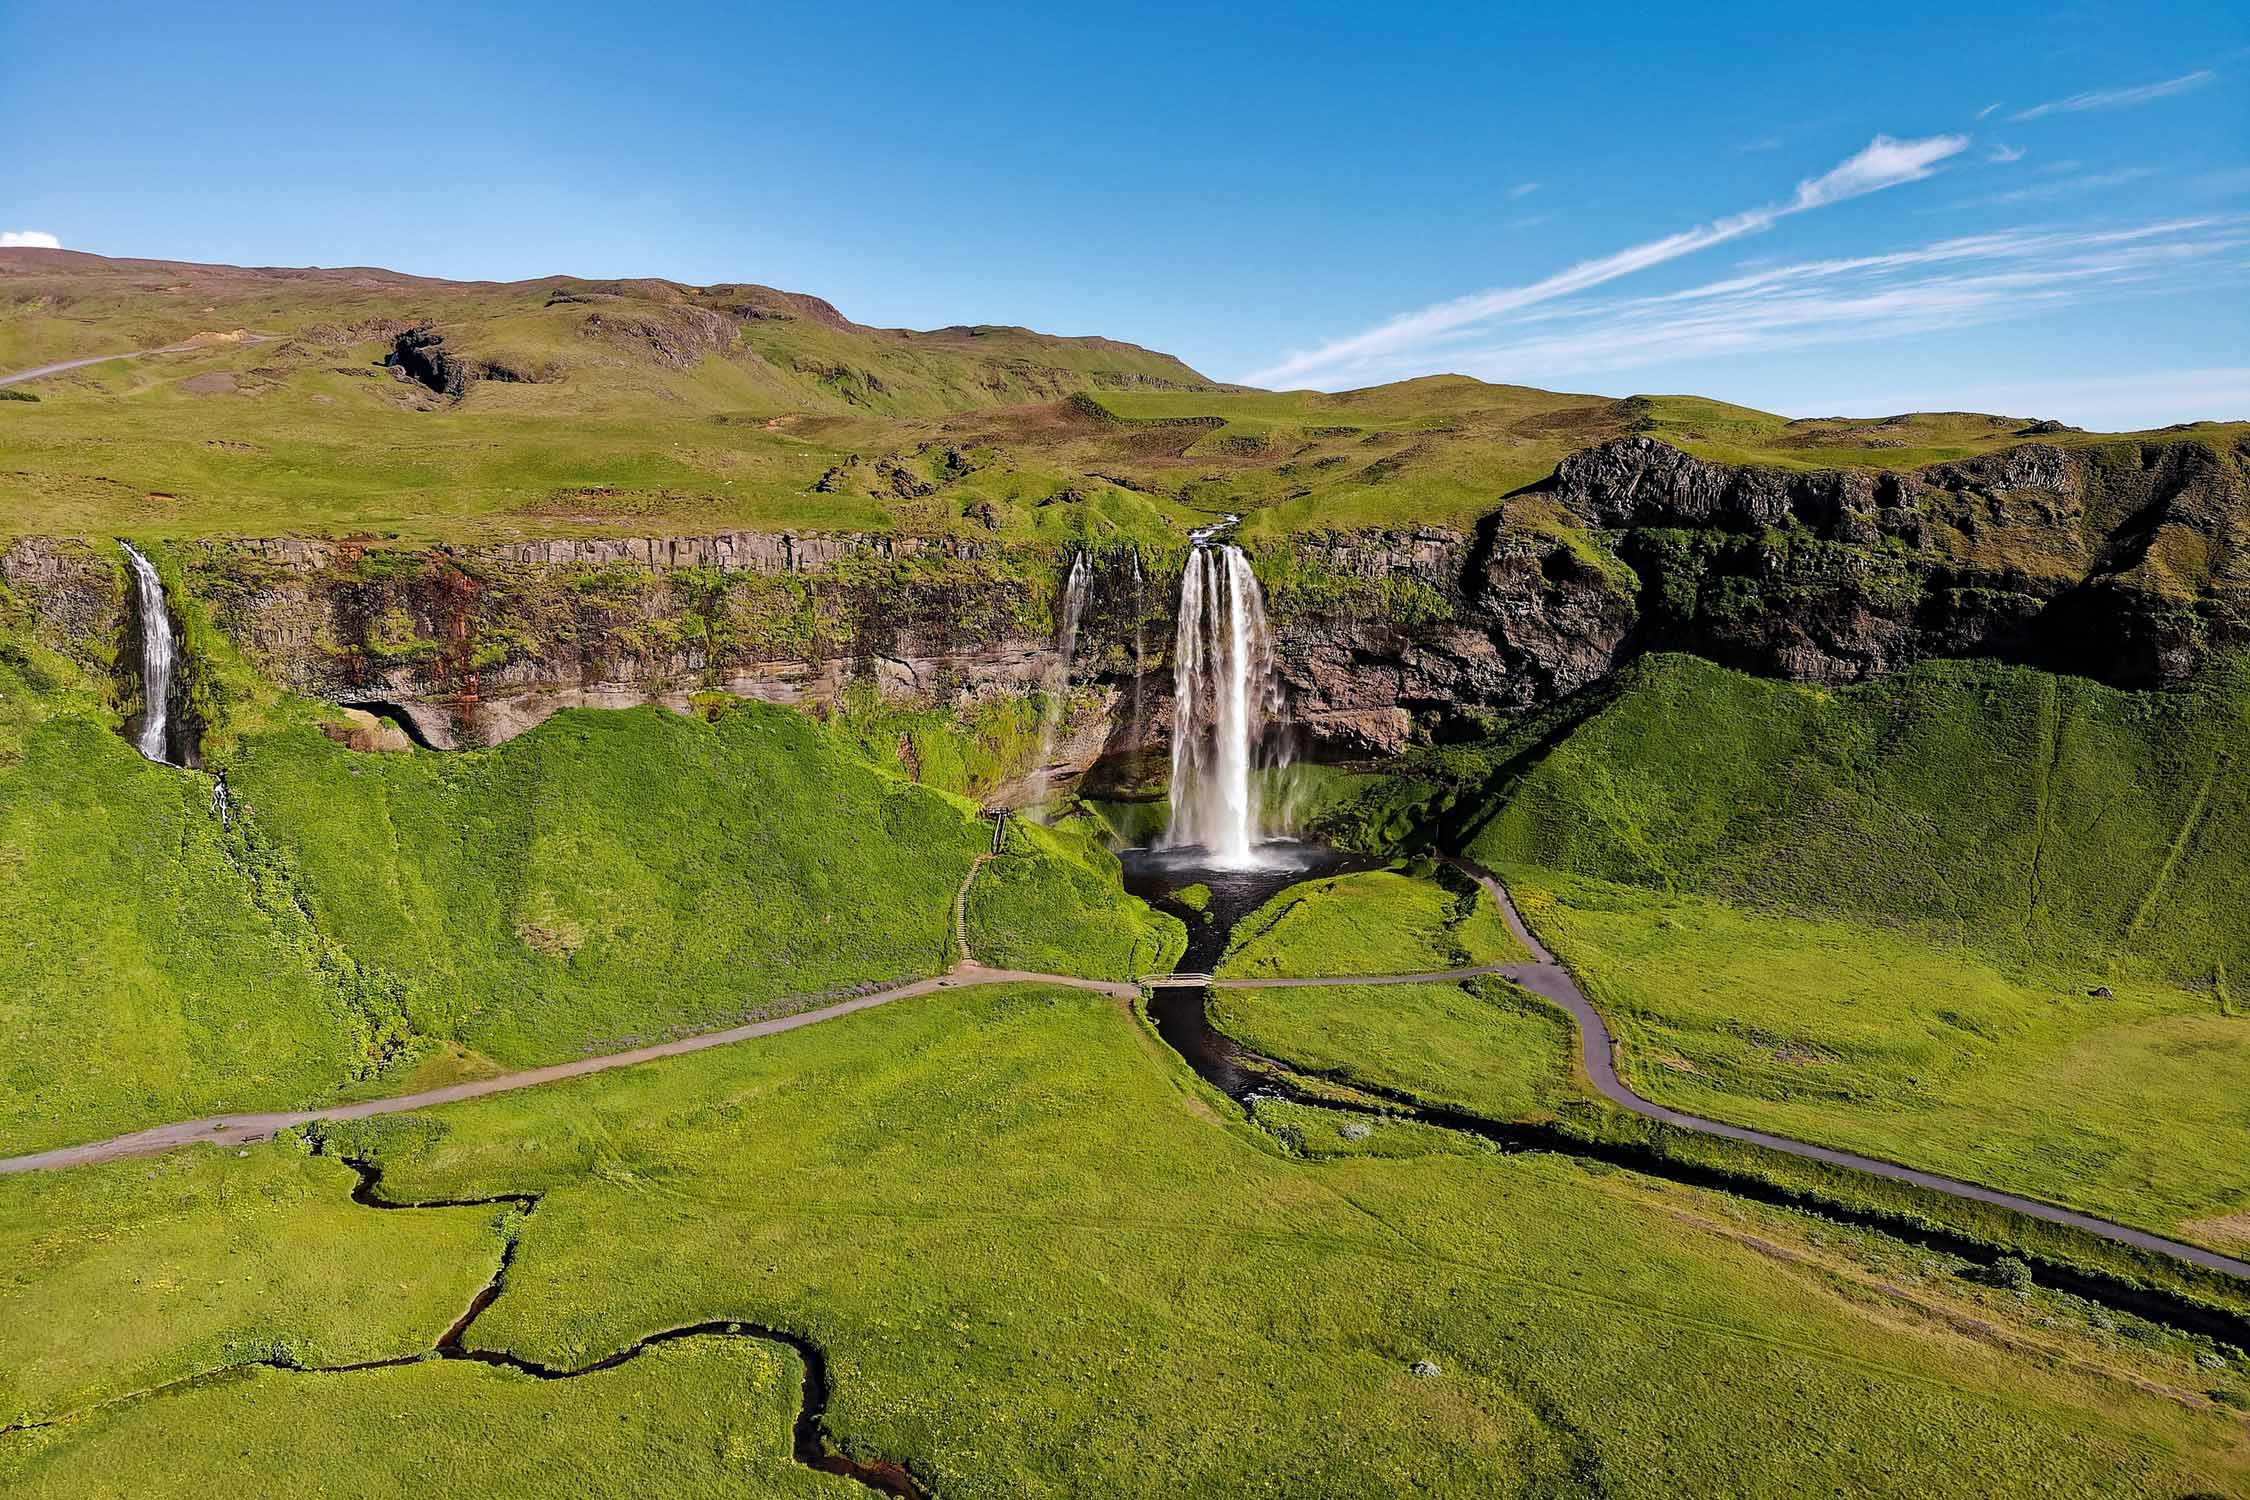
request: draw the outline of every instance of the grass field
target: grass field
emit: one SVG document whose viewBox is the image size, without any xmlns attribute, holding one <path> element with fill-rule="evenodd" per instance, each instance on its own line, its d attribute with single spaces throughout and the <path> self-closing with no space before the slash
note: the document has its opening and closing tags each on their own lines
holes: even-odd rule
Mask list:
<svg viewBox="0 0 2250 1500">
<path fill-rule="evenodd" d="M 207 336 L 195 349 L 92 366 L 19 388 L 38 400 L 0 402 L 0 533 L 172 537 L 297 533 L 447 540 L 756 529 L 901 531 L 1052 544 L 1120 540 L 1167 544 L 1217 511 L 1244 512 L 1252 545 L 1338 529 L 1473 525 L 1571 451 L 1611 437 L 1644 432 L 1713 460 L 1798 467 L 1907 467 L 1993 452 L 2023 441 L 2024 418 L 1951 413 L 1803 422 L 1688 396 L 1611 399 L 1439 376 L 1337 394 L 1221 388 L 1169 356 L 1102 339 L 1064 339 L 993 326 L 914 332 L 859 327 L 816 300 L 758 287 L 549 279 L 508 285 L 447 283 L 366 271 L 271 276 L 227 268 L 121 263 L 35 251 L 0 256 L 0 371 Z M 426 322 L 466 382 L 445 395 L 385 373 L 396 335 Z M 1512 504 L 1504 522 L 1600 557 L 1599 544 L 1551 505 Z M 2250 428 L 2202 424 L 2188 438 L 2228 450 Z M 2039 438 L 2072 447 L 2101 439 L 2066 431 Z"/>
<path fill-rule="evenodd" d="M 1410 1096 L 1416 1100 L 1500 1121 L 1536 1120 L 1550 1116 L 1558 1103 L 1583 1097 L 1574 1070 L 1575 1033 L 1563 1014 L 1501 981 L 1481 980 L 1460 984 L 1212 990 L 1208 1012 L 1214 1025 L 1252 1050 L 1323 1078 Z"/>
<path fill-rule="evenodd" d="M 2222 1014 L 2215 999 L 2146 974 L 2104 973 L 2112 998 L 2046 980 L 1976 946 L 1902 927 L 1746 911 L 1705 897 L 1527 874 L 1514 884 L 1529 919 L 1556 944 L 1618 1033 L 1626 1078 L 1641 1093 L 1677 1107 L 1924 1166 L 2166 1232 L 2240 1249 L 2250 1228 L 2204 1224 L 2250 1209 L 2250 1021 Z"/>
<path fill-rule="evenodd" d="M 492 1275 L 501 1255 L 500 1209 L 473 1207 L 404 1214 L 374 1212 L 349 1200 L 356 1177 L 342 1162 L 310 1158 L 297 1149 L 257 1149 L 241 1159 L 204 1149 L 60 1173 L 0 1177 L 0 1255 L 9 1269 L 0 1286 L 0 1427 L 68 1411 L 235 1363 L 262 1358 L 309 1368 L 390 1356 L 434 1341 Z"/>
<path fill-rule="evenodd" d="M 1305 882 L 1286 888 L 1237 924 L 1216 973 L 1231 978 L 1346 976 L 1442 970 L 1528 957 L 1505 927 L 1491 900 L 1474 882 L 1448 867 L 1423 865 L 1409 869 L 1364 871 Z"/>
<path fill-rule="evenodd" d="M 147 764 L 110 728 L 101 699 L 70 664 L 17 639 L 0 672 L 0 906 L 22 918 L 0 950 L 0 1035 L 6 1036 L 0 1145 L 22 1151 L 219 1111 L 304 1105 L 609 1050 L 789 1009 L 848 988 L 936 972 L 953 961 L 952 902 L 988 832 L 968 803 L 883 772 L 832 731 L 786 709 L 737 703 L 696 719 L 652 709 L 568 712 L 494 751 L 352 755 L 316 732 L 308 706 L 275 701 L 241 718 L 225 758 L 238 815 L 224 828 L 210 810 L 210 779 Z M 1017 847 L 1002 882 L 1022 898 L 978 904 L 978 940 L 998 952 L 1034 950 L 1059 972 L 1131 973 L 1135 946 L 1160 951 L 1178 926 L 1121 892 L 1111 856 L 1076 841 L 1043 839 Z"/>
<path fill-rule="evenodd" d="M 1630 670 L 1619 696 L 1493 789 L 1465 832 L 1469 853 L 1510 873 L 1528 913 L 1620 1027 L 1626 1073 L 1648 1096 L 1688 1109 L 1891 1157 L 2177 1233 L 2238 1245 L 2250 1187 L 2250 1036 L 2230 996 L 2247 958 L 2238 895 L 2250 878 L 2250 781 L 2237 751 L 2250 700 L 2233 663 L 2184 692 L 2139 695 L 1990 663 L 1932 663 L 1866 687 L 1830 692 L 1758 681 L 1686 658 L 1657 658 Z"/>
<path fill-rule="evenodd" d="M 400 1197 L 542 1192 L 503 1294 L 472 1328 L 472 1343 L 574 1365 L 661 1328 L 717 1317 L 750 1318 L 811 1337 L 829 1354 L 834 1432 L 850 1452 L 902 1458 L 944 1495 L 1130 1493 L 1159 1473 L 1173 1493 L 1753 1495 L 2175 1495 L 2238 1489 L 2245 1464 L 2236 1412 L 2241 1372 L 2198 1364 L 2199 1347 L 2051 1295 L 1984 1288 L 1931 1257 L 1854 1232 L 1558 1157 L 1441 1149 L 1294 1160 L 1209 1098 L 1132 1018 L 1101 997 L 1026 990 L 945 994 L 744 1046 L 446 1110 L 421 1130 L 392 1123 L 366 1138 Z M 0 1476 L 57 1490 L 93 1475 L 114 1493 L 189 1493 L 257 1471 L 261 1485 L 300 1494 L 406 1473 L 457 1474 L 527 1441 L 563 1475 L 612 1466 L 693 1480 L 751 1460 L 778 1451 L 782 1413 L 769 1374 L 683 1343 L 671 1359 L 537 1388 L 457 1365 L 414 1366 L 370 1377 L 258 1375 L 0 1440 Z M 285 1144 L 208 1164 L 224 1177 L 263 1171 Z M 651 1431 L 695 1434 L 659 1450 Z"/>
</svg>

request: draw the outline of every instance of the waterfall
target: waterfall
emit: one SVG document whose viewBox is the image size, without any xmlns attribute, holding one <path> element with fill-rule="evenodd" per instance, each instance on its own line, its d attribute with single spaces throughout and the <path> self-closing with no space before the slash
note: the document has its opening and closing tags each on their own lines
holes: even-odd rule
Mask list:
<svg viewBox="0 0 2250 1500">
<path fill-rule="evenodd" d="M 1131 712 L 1131 743 L 1136 747 L 1140 746 L 1145 707 L 1145 623 L 1146 615 L 1144 578 L 1137 542 L 1132 549 L 1133 618 L 1133 690 Z"/>
<path fill-rule="evenodd" d="M 137 749 L 151 762 L 170 764 L 167 735 L 172 684 L 176 660 L 176 645 L 162 585 L 151 563 L 129 543 L 121 543 L 131 568 L 141 626 L 141 664 L 144 707 L 141 727 L 135 741 Z"/>
<path fill-rule="evenodd" d="M 1200 846 L 1217 866 L 1239 868 L 1257 865 L 1261 828 L 1257 775 L 1267 719 L 1279 706 L 1272 651 L 1260 590 L 1245 552 L 1218 539 L 1233 522 L 1195 532 L 1182 581 L 1174 657 L 1174 724 L 1171 755 L 1171 819 L 1165 842 L 1168 847 Z"/>
<path fill-rule="evenodd" d="M 1056 659 L 1043 681 L 1044 702 L 1041 720 L 1038 758 L 1032 783 L 1032 802 L 1044 801 L 1050 789 L 1052 760 L 1067 701 L 1070 673 L 1082 619 L 1091 594 L 1092 574 L 1085 552 L 1076 552 L 1065 586 L 1063 604 L 1056 640 Z"/>
</svg>

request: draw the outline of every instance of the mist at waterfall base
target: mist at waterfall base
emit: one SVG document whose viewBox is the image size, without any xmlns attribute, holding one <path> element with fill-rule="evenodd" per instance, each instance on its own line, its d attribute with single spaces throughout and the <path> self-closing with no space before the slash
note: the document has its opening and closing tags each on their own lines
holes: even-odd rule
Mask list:
<svg viewBox="0 0 2250 1500">
<path fill-rule="evenodd" d="M 141 666 L 144 709 L 142 721 L 133 743 L 145 758 L 159 764 L 172 764 L 168 751 L 170 700 L 177 656 L 176 643 L 161 582 L 149 560 L 129 544 L 121 543 L 131 570 L 141 628 Z"/>
</svg>

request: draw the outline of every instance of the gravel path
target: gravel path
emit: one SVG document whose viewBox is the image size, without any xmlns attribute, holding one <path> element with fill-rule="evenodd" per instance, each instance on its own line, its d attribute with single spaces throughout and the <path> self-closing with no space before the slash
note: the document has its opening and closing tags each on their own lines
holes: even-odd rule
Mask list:
<svg viewBox="0 0 2250 1500">
<path fill-rule="evenodd" d="M 1599 1094 L 1633 1113 L 1690 1131 L 1717 1136 L 1995 1206 L 2248 1280 L 2250 1262 L 2056 1205 L 1883 1160 L 1694 1115 L 1647 1100 L 1624 1083 L 1615 1071 L 1615 1044 L 1606 1022 L 1566 970 L 1526 926 L 1505 886 L 1491 873 L 1462 860 L 1452 861 L 1489 891 L 1509 927 L 1533 962 L 1390 975 L 1212 980 L 1212 988 L 1336 987 L 1451 982 L 1488 975 L 1502 976 L 1563 1008 L 1577 1024 L 1584 1074 Z M 310 1110 L 225 1115 L 159 1126 L 97 1142 L 0 1159 L 0 1175 L 54 1169 L 159 1153 L 194 1142 L 236 1147 L 320 1119 L 349 1120 L 412 1111 L 657 1060 L 780 1033 L 941 990 L 1007 983 L 1051 983 L 1132 1000 L 1140 994 L 1140 985 L 1026 971 L 986 968 L 969 959 L 964 916 L 968 886 L 985 857 L 979 857 L 955 900 L 955 934 L 963 959 L 945 974 L 790 1015 L 621 1052 L 469 1081 L 406 1095 Z"/>
</svg>

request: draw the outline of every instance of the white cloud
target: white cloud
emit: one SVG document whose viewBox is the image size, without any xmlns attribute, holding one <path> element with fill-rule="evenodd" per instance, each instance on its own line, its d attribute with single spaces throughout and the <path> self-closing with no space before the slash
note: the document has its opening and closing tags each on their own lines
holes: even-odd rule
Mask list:
<svg viewBox="0 0 2250 1500">
<path fill-rule="evenodd" d="M 1542 225 L 1551 219 L 1551 215 L 1542 214 L 1519 217 L 1511 221 L 1509 228 L 1516 230 L 1527 230 Z"/>
<path fill-rule="evenodd" d="M 2010 122 L 2026 121 L 2057 113 L 2076 112 L 2140 104 L 2196 88 L 2216 77 L 2216 73 L 2209 69 L 2201 69 L 2176 78 L 2152 84 L 2124 88 L 2089 90 L 2061 99 L 2046 102 L 2007 116 Z"/>
<path fill-rule="evenodd" d="M 1989 150 L 1986 160 L 1993 164 L 2009 164 L 2023 159 L 2027 153 L 2025 148 L 2015 147 L 2003 144 L 1995 144 Z"/>
<path fill-rule="evenodd" d="M 1941 135 L 1918 140 L 1900 141 L 1878 134 L 1869 146 L 1821 176 L 1798 183 L 1795 206 L 1800 209 L 1818 207 L 1928 177 L 1937 169 L 1937 164 L 1963 150 L 1970 143 L 1966 135 Z"/>
<path fill-rule="evenodd" d="M 32 248 L 61 249 L 61 242 L 57 236 L 49 232 L 33 230 L 0 231 L 0 248 Z"/>
<path fill-rule="evenodd" d="M 1995 101 L 1978 110 L 1974 118 L 1980 121 L 1988 117 L 2003 106 L 2001 101 Z"/>
<path fill-rule="evenodd" d="M 1770 135 L 1751 140 L 1738 148 L 1745 152 L 1761 152 L 1779 149 L 1784 143 L 1779 136 Z"/>
<path fill-rule="evenodd" d="M 1509 190 L 1509 196 L 1513 198 L 1521 198 L 1539 190 L 1542 184 L 1536 181 L 1520 183 Z"/>
<path fill-rule="evenodd" d="M 2250 246 L 2250 217 L 2168 220 L 2121 229 L 2013 230 L 1959 237 L 1877 255 L 1773 265 L 1680 291 L 1641 298 L 1558 302 L 1515 318 L 1477 343 L 1457 339 L 1446 348 L 1446 368 L 1492 380 L 1569 386 L 1609 373 L 1656 364 L 1872 341 L 2043 313 L 2063 304 L 2181 285 L 2207 287 Z M 1416 365 L 1402 359 L 1375 373 L 1387 379 L 1418 371 Z M 1927 393 L 1891 409 L 1930 408 Z"/>
<path fill-rule="evenodd" d="M 1246 377 L 1249 383 L 1272 386 L 1312 384 L 1337 387 L 1359 380 L 1386 378 L 1402 362 L 1426 361 L 1440 347 L 1491 321 L 1765 229 L 1785 217 L 1926 177 L 1944 160 L 1968 146 L 1967 136 L 1947 135 L 1903 142 L 1878 134 L 1867 147 L 1826 173 L 1799 183 L 1792 201 L 1747 211 L 1580 263 L 1533 283 L 1475 293 L 1395 317 L 1363 332 L 1329 341 L 1312 350 L 1291 353 L 1273 365 Z"/>
</svg>

